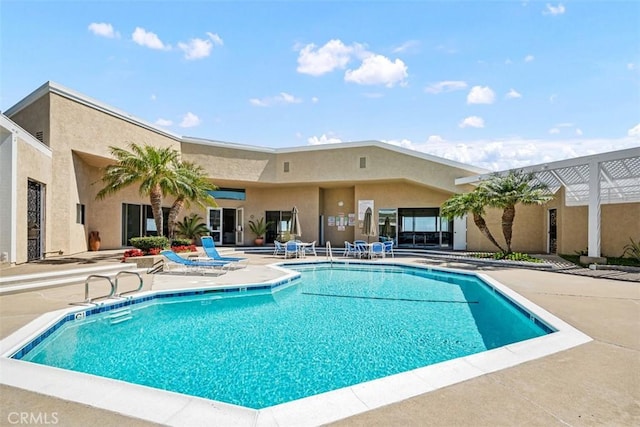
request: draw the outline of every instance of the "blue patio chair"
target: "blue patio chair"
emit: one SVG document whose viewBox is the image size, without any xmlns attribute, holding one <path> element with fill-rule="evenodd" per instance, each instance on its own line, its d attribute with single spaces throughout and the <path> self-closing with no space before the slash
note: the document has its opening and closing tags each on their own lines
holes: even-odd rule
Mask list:
<svg viewBox="0 0 640 427">
<path fill-rule="evenodd" d="M 354 256 L 358 255 L 357 254 L 356 248 L 354 244 L 347 241 L 345 241 L 344 244 L 345 246 L 344 257 Z"/>
<path fill-rule="evenodd" d="M 369 245 L 369 258 L 373 259 L 376 258 L 384 258 L 385 256 L 385 247 L 383 243 L 379 242 L 374 242 Z"/>
<path fill-rule="evenodd" d="M 217 271 L 224 273 L 230 263 L 227 261 L 197 261 L 184 258 L 170 250 L 164 250 L 159 253 L 170 261 L 174 263 L 195 271 L 205 272 L 208 271 Z"/>
<path fill-rule="evenodd" d="M 357 256 L 361 257 L 368 257 L 369 255 L 369 246 L 367 242 L 363 240 L 356 240 L 355 239 L 354 244 L 356 251 Z"/>
<path fill-rule="evenodd" d="M 299 244 L 295 240 L 291 240 L 285 243 L 285 258 L 294 257 L 298 257 L 299 255 Z"/>
<path fill-rule="evenodd" d="M 273 255 L 276 256 L 285 254 L 285 246 L 280 242 L 276 240 L 274 243 L 275 246 Z"/>
<path fill-rule="evenodd" d="M 392 240 L 388 240 L 384 242 L 383 243 L 385 251 L 385 255 L 389 255 L 390 254 L 393 258 L 394 256 L 394 250 L 393 252 L 394 241 Z"/>
<path fill-rule="evenodd" d="M 203 249 L 207 257 L 215 261 L 221 261 L 235 263 L 234 265 L 239 267 L 247 265 L 245 264 L 239 264 L 244 261 L 248 262 L 248 258 L 240 257 L 235 257 L 221 256 L 217 250 L 215 246 L 215 242 L 211 236 L 202 236 L 201 239 Z"/>
</svg>

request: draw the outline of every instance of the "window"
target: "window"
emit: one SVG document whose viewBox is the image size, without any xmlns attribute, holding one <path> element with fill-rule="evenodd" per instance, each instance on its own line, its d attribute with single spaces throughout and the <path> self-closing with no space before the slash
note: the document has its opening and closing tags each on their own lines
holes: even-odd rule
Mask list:
<svg viewBox="0 0 640 427">
<path fill-rule="evenodd" d="M 79 224 L 85 224 L 85 205 L 83 204 L 77 204 L 76 207 L 76 223 Z"/>
<path fill-rule="evenodd" d="M 245 189 L 227 188 L 219 188 L 214 191 L 210 191 L 209 194 L 216 199 L 241 200 L 246 200 L 246 196 Z"/>
<path fill-rule="evenodd" d="M 284 172 L 286 173 L 290 171 L 290 163 L 288 162 L 284 162 Z"/>
<path fill-rule="evenodd" d="M 122 246 L 130 246 L 129 240 L 133 237 L 148 236 L 153 236 L 158 235 L 153 217 L 151 206 L 149 205 L 129 204 L 123 203 L 122 208 Z M 168 218 L 169 208 L 162 208 L 163 216 L 163 235 L 168 235 Z"/>
<path fill-rule="evenodd" d="M 362 170 L 362 168 L 366 168 L 366 157 L 360 157 L 359 162 L 359 166 Z"/>
</svg>

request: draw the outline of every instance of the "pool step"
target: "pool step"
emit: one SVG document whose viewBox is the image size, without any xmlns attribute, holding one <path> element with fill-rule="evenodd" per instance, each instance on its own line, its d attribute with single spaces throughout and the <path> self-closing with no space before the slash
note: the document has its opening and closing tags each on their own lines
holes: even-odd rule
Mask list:
<svg viewBox="0 0 640 427">
<path fill-rule="evenodd" d="M 131 309 L 127 308 L 120 308 L 122 309 L 111 310 L 108 316 L 110 324 L 113 325 L 121 323 L 133 318 Z"/>
</svg>

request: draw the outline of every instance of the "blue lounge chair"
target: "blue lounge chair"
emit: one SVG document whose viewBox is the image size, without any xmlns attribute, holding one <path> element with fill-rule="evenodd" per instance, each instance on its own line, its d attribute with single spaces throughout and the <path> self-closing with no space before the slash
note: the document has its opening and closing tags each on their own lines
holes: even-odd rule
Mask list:
<svg viewBox="0 0 640 427">
<path fill-rule="evenodd" d="M 221 261 L 235 263 L 235 266 L 243 267 L 247 264 L 239 264 L 245 260 L 248 264 L 248 258 L 240 257 L 233 257 L 221 256 L 217 250 L 215 246 L 215 242 L 211 236 L 202 236 L 201 239 L 203 249 L 207 257 L 214 261 Z"/>
<path fill-rule="evenodd" d="M 227 268 L 231 262 L 227 261 L 199 261 L 187 259 L 182 257 L 176 253 L 170 250 L 164 250 L 159 253 L 170 261 L 188 268 L 188 269 L 192 269 L 203 272 L 216 270 L 217 271 L 224 272 L 225 268 Z"/>
</svg>

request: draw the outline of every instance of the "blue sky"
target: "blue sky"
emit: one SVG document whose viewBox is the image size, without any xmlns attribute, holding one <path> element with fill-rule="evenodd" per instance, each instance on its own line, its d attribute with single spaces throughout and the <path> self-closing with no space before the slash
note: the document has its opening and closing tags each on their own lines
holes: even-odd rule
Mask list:
<svg viewBox="0 0 640 427">
<path fill-rule="evenodd" d="M 640 1 L 440 1 L 297 1 L 224 2 L 214 1 L 2 1 L 0 10 L 0 110 L 6 110 L 46 81 L 53 81 L 177 134 L 266 147 L 290 147 L 374 139 L 494 170 L 640 146 Z"/>
</svg>

